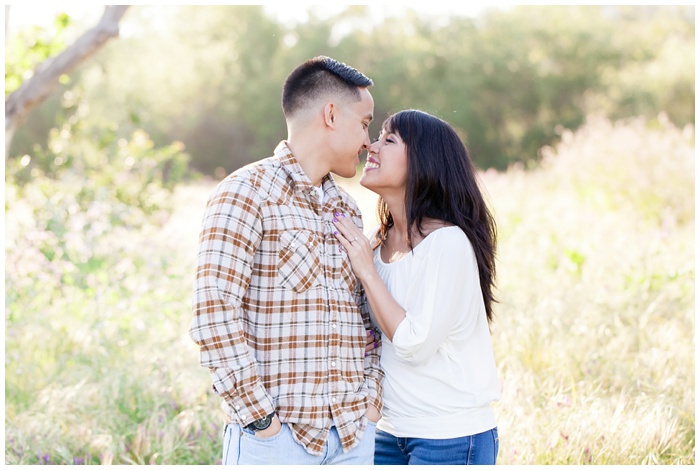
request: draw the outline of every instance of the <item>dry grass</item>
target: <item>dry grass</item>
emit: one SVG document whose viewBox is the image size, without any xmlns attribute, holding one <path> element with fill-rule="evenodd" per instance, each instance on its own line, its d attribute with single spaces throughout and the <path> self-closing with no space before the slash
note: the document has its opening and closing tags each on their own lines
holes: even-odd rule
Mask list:
<svg viewBox="0 0 700 470">
<path fill-rule="evenodd" d="M 535 171 L 512 168 L 507 172 L 482 174 L 499 226 L 498 299 L 493 337 L 503 388 L 502 399 L 496 404 L 501 438 L 500 464 L 695 464 L 694 345 L 694 130 L 678 130 L 662 121 L 651 123 L 636 121 L 614 124 L 594 118 L 579 133 L 567 134 L 559 147 L 545 151 L 545 165 Z M 50 207 L 39 195 L 17 199 L 11 187 L 6 188 L 6 277 L 5 462 L 9 464 L 61 463 L 166 464 L 217 463 L 221 444 L 219 399 L 211 394 L 209 374 L 198 366 L 196 348 L 186 335 L 196 240 L 205 199 L 213 183 L 181 187 L 175 194 L 177 211 L 164 226 L 157 221 L 130 228 L 66 223 L 62 234 L 37 231 L 27 209 Z M 364 211 L 366 227 L 373 226 L 375 197 L 351 180 L 343 180 Z M 88 264 L 52 263 L 37 246 L 61 246 Z"/>
<path fill-rule="evenodd" d="M 587 125 L 574 134 L 567 132 L 558 148 L 545 150 L 542 168 L 529 171 L 514 167 L 505 173 L 487 172 L 481 177 L 497 219 L 499 232 L 498 275 L 499 293 L 493 337 L 502 383 L 502 399 L 496 404 L 501 439 L 500 464 L 690 464 L 695 462 L 694 407 L 694 129 L 675 129 L 661 118 L 653 123 L 636 120 L 615 124 L 592 116 Z M 373 224 L 375 196 L 351 181 L 346 183 L 363 207 L 366 225 Z"/>
</svg>

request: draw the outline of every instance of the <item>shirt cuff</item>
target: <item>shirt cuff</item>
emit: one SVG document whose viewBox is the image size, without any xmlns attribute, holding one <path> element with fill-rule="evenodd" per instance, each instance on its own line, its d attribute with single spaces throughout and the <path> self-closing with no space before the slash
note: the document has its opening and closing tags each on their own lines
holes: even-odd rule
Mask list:
<svg viewBox="0 0 700 470">
<path fill-rule="evenodd" d="M 238 395 L 231 397 L 226 401 L 229 416 L 240 425 L 244 427 L 256 420 L 264 418 L 276 410 L 272 399 L 266 392 L 263 386 L 259 385 Z"/>
</svg>

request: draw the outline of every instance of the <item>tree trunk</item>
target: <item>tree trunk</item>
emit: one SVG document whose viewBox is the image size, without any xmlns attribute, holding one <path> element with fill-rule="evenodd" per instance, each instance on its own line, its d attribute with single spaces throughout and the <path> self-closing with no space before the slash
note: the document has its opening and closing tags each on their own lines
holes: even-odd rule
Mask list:
<svg viewBox="0 0 700 470">
<path fill-rule="evenodd" d="M 106 7 L 103 15 L 96 26 L 86 32 L 70 46 L 56 56 L 50 58 L 38 65 L 32 77 L 26 81 L 6 99 L 5 116 L 6 137 L 5 142 L 5 160 L 7 160 L 13 134 L 25 118 L 30 110 L 45 100 L 57 86 L 61 75 L 68 73 L 98 50 L 111 38 L 119 36 L 119 22 L 129 6 L 125 5 L 113 5 Z"/>
</svg>

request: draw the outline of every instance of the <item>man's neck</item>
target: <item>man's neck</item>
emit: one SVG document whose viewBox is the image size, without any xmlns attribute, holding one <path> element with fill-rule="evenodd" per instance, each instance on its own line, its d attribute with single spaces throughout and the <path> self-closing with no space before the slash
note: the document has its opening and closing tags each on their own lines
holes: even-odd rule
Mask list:
<svg viewBox="0 0 700 470">
<path fill-rule="evenodd" d="M 290 134 L 287 140 L 287 145 L 304 172 L 314 186 L 320 187 L 324 177 L 328 174 L 329 170 L 324 163 L 324 157 L 323 150 L 326 146 L 322 143 L 315 140 L 311 137 L 307 137 L 302 134 Z"/>
</svg>

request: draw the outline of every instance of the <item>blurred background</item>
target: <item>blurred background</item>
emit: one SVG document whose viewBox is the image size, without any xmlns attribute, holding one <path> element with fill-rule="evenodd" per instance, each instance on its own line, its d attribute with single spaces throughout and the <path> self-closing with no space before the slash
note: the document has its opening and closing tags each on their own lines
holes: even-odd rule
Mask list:
<svg viewBox="0 0 700 470">
<path fill-rule="evenodd" d="M 197 347 L 187 336 L 197 236 L 207 195 L 223 177 L 245 164 L 268 156 L 287 133 L 280 106 L 281 84 L 296 64 L 322 53 L 355 67 L 374 80 L 375 119 L 369 133 L 375 138 L 386 116 L 404 108 L 423 109 L 452 123 L 468 145 L 499 226 L 498 299 L 493 337 L 503 388 L 498 404 L 501 464 L 691 464 L 695 462 L 694 341 L 695 6 L 339 5 L 131 6 L 116 13 L 100 5 L 14 5 L 5 7 L 5 464 L 213 464 L 220 461 L 222 416 L 207 371 L 198 367 Z M 374 197 L 353 179 L 338 179 L 360 203 L 367 228 L 375 223 Z M 98 39 L 96 25 L 110 26 L 112 38 Z"/>
</svg>

